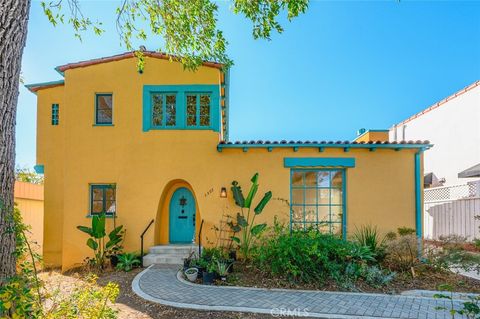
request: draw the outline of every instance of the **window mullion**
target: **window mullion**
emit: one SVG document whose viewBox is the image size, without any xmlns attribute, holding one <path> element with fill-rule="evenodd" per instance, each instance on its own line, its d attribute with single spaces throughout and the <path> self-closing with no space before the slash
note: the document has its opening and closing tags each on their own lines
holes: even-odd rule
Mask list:
<svg viewBox="0 0 480 319">
<path fill-rule="evenodd" d="M 201 95 L 199 94 L 195 95 L 197 96 L 196 101 L 196 126 L 200 126 L 200 101 Z"/>
<path fill-rule="evenodd" d="M 163 113 L 162 120 L 162 126 L 165 127 L 166 127 L 166 123 L 167 113 L 166 104 L 167 94 L 163 93 L 162 94 L 162 109 Z"/>
<path fill-rule="evenodd" d="M 106 215 L 106 187 L 102 187 L 102 201 L 103 209 L 102 209 L 104 214 Z"/>
</svg>

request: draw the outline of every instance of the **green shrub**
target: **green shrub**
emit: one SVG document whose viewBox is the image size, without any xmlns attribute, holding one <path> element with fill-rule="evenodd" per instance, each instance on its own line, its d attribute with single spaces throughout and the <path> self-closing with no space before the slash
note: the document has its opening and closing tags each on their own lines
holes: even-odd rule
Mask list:
<svg viewBox="0 0 480 319">
<path fill-rule="evenodd" d="M 394 269 L 400 271 L 408 271 L 418 263 L 418 248 L 417 237 L 411 234 L 409 235 L 402 235 L 395 239 L 386 241 L 385 251 L 386 255 L 385 261 L 391 269 Z"/>
<path fill-rule="evenodd" d="M 289 233 L 288 229 L 275 227 L 275 231 L 256 247 L 253 262 L 272 276 L 280 276 L 294 281 L 311 282 L 323 282 L 327 280 L 333 280 L 341 284 L 346 282 L 348 287 L 358 279 L 368 276 L 370 282 L 382 282 L 370 270 L 368 264 L 375 262 L 374 256 L 369 248 L 358 244 L 343 240 L 339 237 L 320 233 L 314 230 Z"/>
<path fill-rule="evenodd" d="M 381 237 L 376 226 L 366 225 L 356 229 L 354 235 L 354 239 L 359 245 L 364 246 L 369 248 L 377 260 L 380 261 L 384 259 L 385 255 L 385 237 L 381 238 Z"/>
<path fill-rule="evenodd" d="M 130 271 L 135 267 L 141 264 L 141 262 L 138 254 L 133 253 L 125 253 L 118 255 L 118 263 L 116 267 L 118 270 L 122 270 L 126 272 Z"/>
<path fill-rule="evenodd" d="M 415 229 L 410 228 L 406 227 L 401 227 L 397 229 L 398 234 L 401 236 L 405 236 L 412 235 L 416 233 Z"/>
</svg>

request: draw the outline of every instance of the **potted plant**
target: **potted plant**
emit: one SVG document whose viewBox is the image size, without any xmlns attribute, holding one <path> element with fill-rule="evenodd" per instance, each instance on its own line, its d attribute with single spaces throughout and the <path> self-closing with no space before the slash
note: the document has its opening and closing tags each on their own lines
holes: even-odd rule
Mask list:
<svg viewBox="0 0 480 319">
<path fill-rule="evenodd" d="M 196 268 L 188 268 L 188 269 L 184 271 L 185 274 L 187 278 L 190 282 L 195 282 L 198 276 L 198 269 Z"/>
<path fill-rule="evenodd" d="M 215 274 L 216 265 L 214 261 L 213 261 L 209 263 L 202 275 L 203 284 L 209 285 L 213 284 L 215 278 L 216 272 Z"/>
<path fill-rule="evenodd" d="M 216 263 L 216 271 L 222 281 L 226 281 L 226 280 L 231 264 L 228 263 L 224 261 L 221 261 L 217 260 Z"/>
</svg>

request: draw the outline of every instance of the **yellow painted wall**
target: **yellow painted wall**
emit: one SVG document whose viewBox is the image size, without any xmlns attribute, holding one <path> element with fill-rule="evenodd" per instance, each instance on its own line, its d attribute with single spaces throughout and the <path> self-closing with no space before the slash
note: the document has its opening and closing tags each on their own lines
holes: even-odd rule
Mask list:
<svg viewBox="0 0 480 319">
<path fill-rule="evenodd" d="M 259 199 L 264 192 L 271 190 L 274 198 L 290 200 L 290 171 L 283 166 L 284 157 L 356 157 L 356 167 L 347 170 L 347 225 L 350 235 L 357 225 L 372 223 L 385 232 L 401 226 L 415 227 L 414 178 L 414 151 L 378 150 L 374 152 L 352 149 L 348 152 L 330 149 L 320 152 L 316 149 L 275 149 L 271 152 L 261 149 L 217 151 L 216 147 L 220 139 L 219 133 L 211 131 L 179 130 L 162 130 L 142 131 L 142 85 L 183 84 L 220 84 L 220 70 L 203 67 L 196 73 L 184 71 L 181 65 L 163 60 L 148 59 L 144 74 L 136 73 L 135 58 L 65 71 L 65 90 L 44 89 L 39 95 L 39 110 L 47 109 L 52 101 L 63 93 L 64 99 L 60 106 L 60 122 L 63 130 L 57 137 L 63 139 L 60 149 L 46 155 L 47 144 L 52 144 L 54 130 L 44 127 L 39 134 L 39 164 L 45 164 L 46 221 L 45 248 L 61 259 L 61 265 L 66 269 L 82 262 L 91 252 L 86 246 L 86 235 L 77 230 L 76 225 L 89 225 L 89 183 L 117 183 L 117 225 L 124 224 L 127 230 L 124 246 L 127 251 L 140 251 L 140 234 L 153 217 L 157 223 L 145 235 L 145 247 L 168 242 L 168 215 L 164 211 L 174 190 L 181 185 L 189 187 L 197 200 L 197 220 L 205 220 L 202 243 L 215 241 L 212 227 L 217 224 L 225 213 L 236 214 L 237 210 L 233 202 L 229 185 L 236 179 L 248 191 L 251 176 L 256 172 L 260 173 Z M 94 97 L 96 92 L 113 92 L 114 108 L 114 126 L 104 127 L 93 126 L 94 112 Z M 288 223 L 290 209 L 282 200 L 273 200 L 257 219 L 272 224 L 275 214 Z M 227 199 L 219 197 L 221 186 L 229 190 Z M 107 226 L 113 228 L 113 219 L 108 219 Z M 55 244 L 47 239 L 59 239 Z"/>
<path fill-rule="evenodd" d="M 384 142 L 389 140 L 389 135 L 388 131 L 384 132 L 372 131 L 368 131 L 356 138 L 355 141 L 360 142 L 376 141 L 380 141 Z"/>
<path fill-rule="evenodd" d="M 37 164 L 44 165 L 45 180 L 44 185 L 44 227 L 43 258 L 45 266 L 49 266 L 60 265 L 62 261 L 63 233 L 63 227 L 64 212 L 63 208 L 64 192 L 64 153 L 65 131 L 67 119 L 65 115 L 67 107 L 64 103 L 64 87 L 60 86 L 52 88 L 38 91 L 37 96 Z M 59 104 L 59 125 L 55 126 L 51 125 L 51 104 Z"/>
<path fill-rule="evenodd" d="M 43 200 L 44 198 L 44 192 L 43 185 L 40 185 L 16 181 L 14 191 L 14 199 L 18 209 L 20 210 L 23 221 L 25 224 L 30 226 L 28 236 L 33 248 L 39 253 L 42 254 L 44 231 L 43 232 L 44 212 Z"/>
</svg>

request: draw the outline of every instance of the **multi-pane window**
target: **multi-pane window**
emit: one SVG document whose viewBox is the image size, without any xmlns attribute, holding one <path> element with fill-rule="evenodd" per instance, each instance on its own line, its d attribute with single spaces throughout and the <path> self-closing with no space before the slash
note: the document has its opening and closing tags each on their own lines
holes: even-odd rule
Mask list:
<svg viewBox="0 0 480 319">
<path fill-rule="evenodd" d="M 95 124 L 102 125 L 108 125 L 113 123 L 113 99 L 112 94 L 96 94 L 96 101 L 95 120 Z"/>
<path fill-rule="evenodd" d="M 116 212 L 116 188 L 115 184 L 94 184 L 90 186 L 90 215 L 97 215 L 103 213 L 107 215 L 114 215 Z"/>
<path fill-rule="evenodd" d="M 186 95 L 186 114 L 187 126 L 194 127 L 210 127 L 210 109 L 211 99 L 210 94 L 206 94 L 202 93 L 194 94 L 190 93 Z"/>
<path fill-rule="evenodd" d="M 51 115 L 51 124 L 54 125 L 58 125 L 59 123 L 59 105 L 57 104 L 52 104 Z"/>
<path fill-rule="evenodd" d="M 293 230 L 314 228 L 318 230 L 335 234 L 342 234 L 342 218 L 344 211 L 344 170 L 311 169 L 299 170 L 292 169 L 291 174 L 291 226 Z"/>
<path fill-rule="evenodd" d="M 151 123 L 153 127 L 173 127 L 177 126 L 177 99 L 175 93 L 154 93 L 151 95 L 152 101 L 152 106 Z"/>
</svg>

